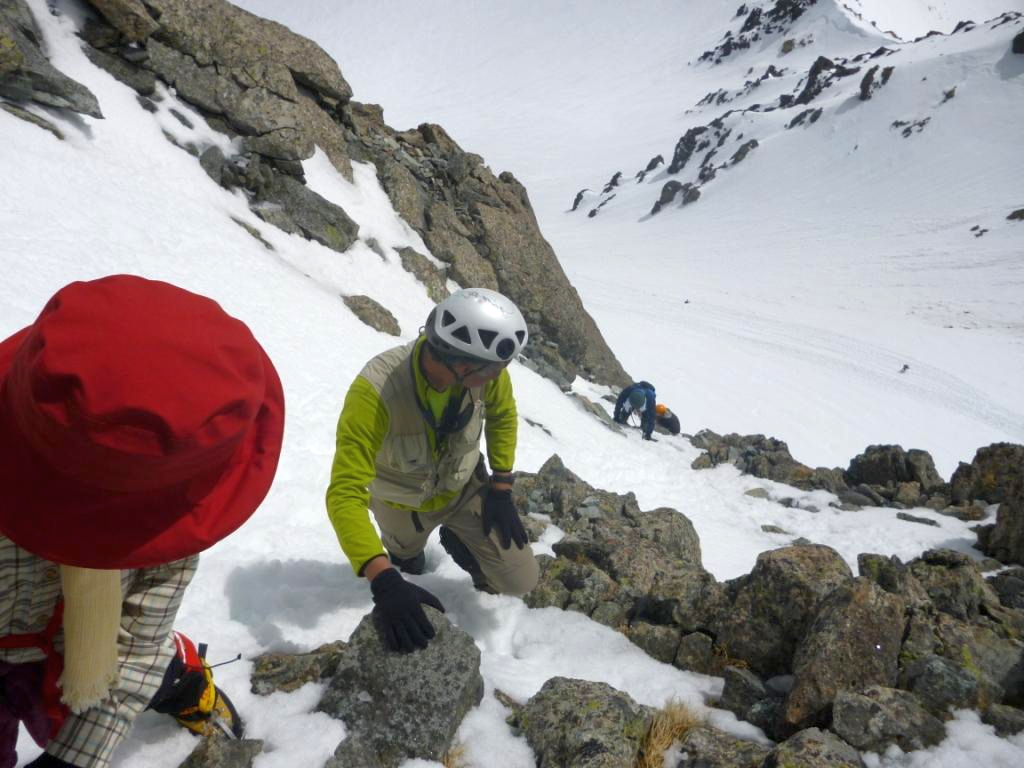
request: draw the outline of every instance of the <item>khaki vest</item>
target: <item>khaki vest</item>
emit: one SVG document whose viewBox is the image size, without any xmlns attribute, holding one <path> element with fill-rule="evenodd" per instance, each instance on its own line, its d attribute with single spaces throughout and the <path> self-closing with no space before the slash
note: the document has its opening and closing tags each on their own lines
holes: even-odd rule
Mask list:
<svg viewBox="0 0 1024 768">
<path fill-rule="evenodd" d="M 412 366 L 415 341 L 387 351 L 370 360 L 360 373 L 376 390 L 389 415 L 389 430 L 376 456 L 376 476 L 369 487 L 372 496 L 386 502 L 417 508 L 430 499 L 445 492 L 461 490 L 471 478 L 480 458 L 480 441 L 483 423 L 483 388 L 470 388 L 462 409 L 473 408 L 473 414 L 462 430 L 447 437 L 435 460 L 428 435 L 429 427 L 419 405 Z"/>
</svg>

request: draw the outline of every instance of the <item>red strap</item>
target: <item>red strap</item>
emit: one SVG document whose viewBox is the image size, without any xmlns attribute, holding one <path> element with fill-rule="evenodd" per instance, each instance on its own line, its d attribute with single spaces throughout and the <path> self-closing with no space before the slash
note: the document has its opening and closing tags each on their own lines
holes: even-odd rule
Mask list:
<svg viewBox="0 0 1024 768">
<path fill-rule="evenodd" d="M 43 706 L 50 722 L 50 739 L 55 738 L 70 710 L 61 702 L 58 682 L 63 669 L 63 658 L 54 648 L 53 639 L 62 627 L 64 605 L 63 600 L 59 600 L 47 625 L 42 632 L 11 635 L 0 637 L 0 648 L 20 648 L 37 647 L 46 655 L 41 695 Z"/>
</svg>

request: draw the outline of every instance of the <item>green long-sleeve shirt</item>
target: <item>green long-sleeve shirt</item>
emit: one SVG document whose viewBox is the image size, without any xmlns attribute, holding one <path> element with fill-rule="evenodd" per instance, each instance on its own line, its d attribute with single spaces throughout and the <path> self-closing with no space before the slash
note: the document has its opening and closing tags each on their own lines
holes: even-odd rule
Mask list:
<svg viewBox="0 0 1024 768">
<path fill-rule="evenodd" d="M 375 458 L 390 429 L 388 412 L 374 386 L 361 375 L 355 378 L 346 396 L 337 427 L 336 449 L 326 500 L 328 515 L 343 550 L 357 574 L 361 574 L 366 563 L 384 552 L 384 547 L 369 518 L 370 484 L 376 475 Z M 517 413 L 510 376 L 506 370 L 484 386 L 484 413 L 488 460 L 492 471 L 509 471 L 513 468 L 517 433 Z M 416 392 L 421 404 L 429 407 L 438 423 L 450 396 L 462 397 L 462 387 L 456 384 L 441 392 L 432 389 L 420 371 L 419 358 L 424 341 L 422 337 L 415 347 L 413 365 Z M 459 490 L 439 494 L 412 511 L 430 511 L 442 508 L 458 496 Z M 435 435 L 424 419 L 424 427 L 433 450 L 437 450 Z"/>
</svg>

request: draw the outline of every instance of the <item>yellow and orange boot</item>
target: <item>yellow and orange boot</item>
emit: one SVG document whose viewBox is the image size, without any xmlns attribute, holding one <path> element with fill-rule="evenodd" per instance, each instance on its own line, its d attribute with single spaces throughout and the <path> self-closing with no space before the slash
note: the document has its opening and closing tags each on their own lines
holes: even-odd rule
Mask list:
<svg viewBox="0 0 1024 768">
<path fill-rule="evenodd" d="M 200 736 L 220 735 L 236 739 L 243 738 L 244 724 L 230 699 L 214 683 L 212 669 L 205 657 L 207 648 L 205 644 L 196 645 L 187 637 L 179 632 L 174 632 L 176 654 L 169 666 L 160 688 L 149 704 L 149 709 L 171 715 L 183 727 Z"/>
</svg>

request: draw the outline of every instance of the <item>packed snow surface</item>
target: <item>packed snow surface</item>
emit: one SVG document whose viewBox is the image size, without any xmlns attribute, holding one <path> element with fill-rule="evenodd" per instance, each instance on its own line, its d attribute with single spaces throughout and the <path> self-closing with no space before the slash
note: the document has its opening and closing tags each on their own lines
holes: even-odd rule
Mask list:
<svg viewBox="0 0 1024 768">
<path fill-rule="evenodd" d="M 626 178 L 715 112 L 687 113 L 706 92 L 741 86 L 745 71 L 769 53 L 751 50 L 716 67 L 694 63 L 734 22 L 721 3 L 421 3 L 275 2 L 248 0 L 240 5 L 312 37 L 337 59 L 360 101 L 382 103 L 388 123 L 399 128 L 435 121 L 497 170 L 511 170 L 529 189 L 542 228 L 621 361 L 634 376 L 651 380 L 688 430 L 763 432 L 787 440 L 797 459 L 812 465 L 842 465 L 871 442 L 929 449 L 945 477 L 978 447 L 997 440 L 1024 441 L 1024 308 L 1020 228 L 1004 220 L 1021 198 L 1024 64 L 1008 55 L 1008 35 L 982 30 L 900 49 L 892 60 L 908 74 L 860 110 L 825 93 L 822 133 L 776 131 L 745 164 L 722 175 L 697 205 L 646 217 L 662 181 L 628 187 L 596 217 L 566 213 L 578 188 L 599 188 L 618 169 Z M 343 255 L 267 226 L 250 212 L 243 196 L 220 188 L 162 134 L 231 148 L 170 92 L 155 115 L 140 109 L 133 92 L 87 62 L 75 36 L 79 5 L 30 0 L 54 65 L 96 93 L 106 120 L 41 113 L 61 126 L 66 142 L 0 111 L 0 334 L 5 337 L 31 322 L 49 296 L 65 283 L 123 271 L 172 282 L 214 298 L 253 329 L 282 375 L 288 402 L 285 448 L 275 486 L 250 523 L 206 554 L 180 614 L 179 629 L 210 645 L 213 661 L 241 652 L 246 661 L 218 669 L 217 678 L 247 718 L 249 735 L 267 744 L 255 768 L 323 764 L 345 732 L 342 724 L 314 712 L 320 686 L 264 698 L 249 693 L 250 658 L 269 650 L 306 650 L 349 635 L 371 606 L 369 591 L 345 563 L 323 510 L 336 418 L 349 383 L 369 357 L 415 335 L 432 304 L 421 285 L 402 269 L 394 248 L 426 246 L 394 212 L 371 167 L 357 163 L 350 183 L 319 153 L 304 164 L 311 187 L 344 207 L 385 250 L 384 260 L 361 241 Z M 911 557 L 938 545 L 976 554 L 968 524 L 919 509 L 937 528 L 896 520 L 892 510 L 836 511 L 826 493 L 807 494 L 723 468 L 698 473 L 688 468 L 699 452 L 682 438 L 649 443 L 610 432 L 545 380 L 516 363 L 511 369 L 521 416 L 517 469 L 535 471 L 552 454 L 597 488 L 636 494 L 642 508 L 673 506 L 692 520 L 701 538 L 704 564 L 720 580 L 748 573 L 758 553 L 801 537 L 835 547 L 855 569 L 858 552 Z M 723 682 L 657 663 L 615 632 L 572 612 L 527 609 L 518 599 L 478 594 L 433 538 L 428 547 L 428 573 L 415 580 L 435 593 L 480 648 L 487 694 L 459 729 L 471 765 L 534 766 L 529 745 L 511 733 L 494 689 L 525 701 L 555 674 L 604 681 L 654 707 L 674 697 L 700 708 Z M 798 30 L 846 56 L 932 27 L 947 31 L 966 3 L 911 3 L 872 26 L 827 3 Z M 1024 762 L 1024 736 L 1000 740 L 971 713 L 961 713 L 934 750 L 869 758 L 875 766 L 1017 766 Z M 174 768 L 195 743 L 165 717 L 146 713 L 113 760 L 118 768 Z M 358 322 L 339 298 L 364 293 L 386 305 L 401 323 L 402 339 L 382 336 Z M 905 139 L 887 128 L 895 112 L 931 114 L 952 85 L 958 94 L 921 134 Z M 816 505 L 816 514 L 743 495 L 752 486 Z M 756 729 L 721 710 L 708 710 L 713 725 L 758 739 Z M 231 219 L 253 225 L 275 250 L 269 252 Z M 597 400 L 609 390 L 578 381 L 576 390 Z M 198 127 L 188 130 L 168 112 L 173 105 Z M 862 0 L 862 16 L 891 5 Z M 23 737 L 22 765 L 38 751 Z M 819 51 L 797 49 L 804 69 Z M 533 549 L 549 554 L 555 531 Z M 764 533 L 766 523 L 790 533 Z"/>
</svg>

